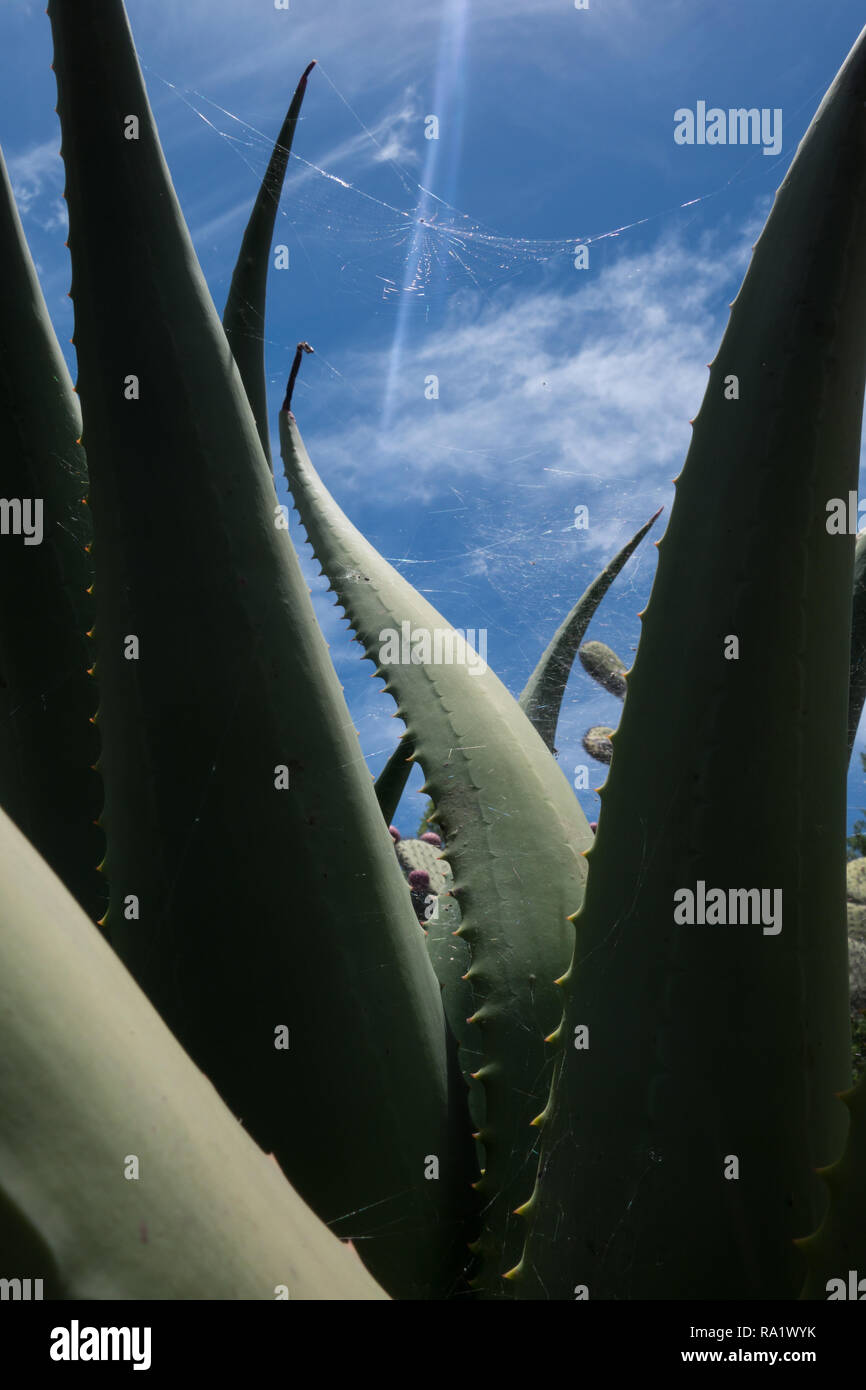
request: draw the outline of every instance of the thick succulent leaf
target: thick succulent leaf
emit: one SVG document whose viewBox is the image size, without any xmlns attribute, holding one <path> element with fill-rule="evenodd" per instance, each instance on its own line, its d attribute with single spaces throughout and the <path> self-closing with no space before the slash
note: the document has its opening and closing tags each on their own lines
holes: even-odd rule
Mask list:
<svg viewBox="0 0 866 1390">
<path fill-rule="evenodd" d="M 265 309 L 267 278 L 275 221 L 296 127 L 314 60 L 308 66 L 300 79 L 276 142 L 245 231 L 223 314 L 223 325 L 252 409 L 264 454 L 271 467 L 271 457 L 265 367 Z"/>
<path fill-rule="evenodd" d="M 0 802 L 94 920 L 105 911 L 105 889 L 96 870 L 105 844 L 96 822 L 101 803 L 100 780 L 93 767 L 98 754 L 98 736 L 91 720 L 97 701 L 86 634 L 92 623 L 89 509 L 86 504 L 87 479 L 78 402 L 35 273 L 5 167 L 0 154 L 0 488 L 9 532 L 0 536 L 0 677 L 5 708 L 0 724 Z M 24 526 L 31 534 L 14 534 L 14 526 Z"/>
<path fill-rule="evenodd" d="M 469 1107 L 474 1131 L 480 1135 L 484 1128 L 486 1117 L 485 1089 L 477 1074 L 484 1064 L 484 1045 L 480 1026 L 472 1020 L 478 1004 L 470 980 L 466 978 L 471 965 L 471 953 L 468 943 L 459 934 L 461 917 L 456 898 L 449 892 L 435 897 L 435 907 L 431 906 L 429 919 L 424 923 L 428 953 L 442 991 L 443 1007 L 458 1048 L 457 1058 L 465 1082 L 469 1090 Z M 479 1164 L 484 1165 L 483 1145 L 479 1142 Z"/>
<path fill-rule="evenodd" d="M 608 589 L 660 514 L 661 507 L 617 554 L 587 589 L 564 620 L 552 638 L 520 696 L 519 703 L 552 752 L 555 745 L 555 735 L 563 697 L 576 654 L 592 618 Z"/>
<path fill-rule="evenodd" d="M 43 1278 L 45 1297 L 72 1299 L 373 1299 L 386 1297 L 360 1263 L 318 1219 L 224 1105 L 205 1076 L 191 1062 L 99 932 L 6 815 L 0 811 L 0 1244 L 4 1278 Z"/>
<path fill-rule="evenodd" d="M 466 1260 L 464 1218 L 474 1161 L 459 1073 L 449 1065 L 442 1002 L 351 720 L 282 518 L 251 411 L 169 181 L 121 0 L 54 0 L 50 5 L 67 182 L 79 376 L 95 531 L 97 628 L 111 941 L 173 1031 L 263 1148 L 274 1153 L 297 1190 L 340 1235 L 360 1237 L 361 1255 L 390 1292 L 407 1297 L 435 1296 L 452 1289 Z M 439 1181 L 424 1176 L 430 1154 L 439 1158 Z"/>
<path fill-rule="evenodd" d="M 849 761 L 855 743 L 866 694 L 866 533 L 858 536 L 855 544 L 849 689 L 848 734 Z"/>
<path fill-rule="evenodd" d="M 412 762 L 413 746 L 411 741 L 404 736 L 390 756 L 374 784 L 375 793 L 386 824 L 390 826 L 393 820 L 412 770 Z"/>
<path fill-rule="evenodd" d="M 428 952 L 443 993 L 443 1003 L 454 1035 L 461 1049 L 461 1066 L 467 1083 L 483 1063 L 483 1040 L 478 1024 L 469 1021 L 477 1005 L 470 981 L 465 978 L 471 964 L 471 953 L 467 941 L 457 933 L 462 920 L 456 898 L 450 892 L 435 896 L 435 907 L 431 902 L 431 917 L 425 924 Z"/>
<path fill-rule="evenodd" d="M 792 1239 L 816 1228 L 826 1201 L 815 1167 L 836 1159 L 844 1143 L 845 1117 L 834 1094 L 851 1083 L 847 998 L 844 850 L 846 741 L 853 536 L 829 534 L 827 502 L 856 488 L 866 362 L 866 29 L 800 145 L 754 253 L 710 376 L 668 527 L 614 746 L 567 985 L 561 1064 L 545 1116 L 537 1190 L 528 1208 L 529 1240 L 514 1285 L 530 1298 L 569 1298 L 582 1285 L 591 1298 L 796 1298 L 805 1271 Z M 753 924 L 754 901 L 733 899 L 737 924 L 700 924 L 697 905 L 704 892 L 763 891 L 762 920 Z M 695 895 L 696 921 L 688 925 L 684 889 Z"/>
<path fill-rule="evenodd" d="M 582 853 L 594 838 L 575 796 L 539 735 L 494 673 L 473 660 L 460 635 L 370 545 L 342 513 L 314 471 L 292 415 L 285 407 L 280 414 L 281 443 L 287 479 L 313 549 L 369 658 L 397 700 L 436 807 L 436 819 L 446 833 L 446 854 L 455 876 L 454 892 L 462 914 L 461 935 L 472 948 L 470 979 L 479 1007 L 474 1016 L 481 1028 L 485 1061 L 479 1073 L 486 1093 L 485 1172 L 478 1189 L 483 1197 L 484 1227 L 479 1243 L 482 1288 L 493 1297 L 507 1292 L 501 1279 L 520 1233 L 513 1209 L 527 1194 L 528 1159 L 535 1136 L 529 1125 L 546 1093 L 549 1061 L 545 1038 L 557 1021 L 560 1005 L 552 982 L 567 966 L 572 934 L 565 917 L 581 900 L 585 869 Z M 389 633 L 442 635 L 441 661 L 386 663 L 380 660 Z M 454 642 L 450 662 L 446 639 Z"/>
<path fill-rule="evenodd" d="M 855 1299 L 861 1302 L 866 1294 L 866 1076 L 862 1076 L 854 1089 L 840 1097 L 849 1112 L 850 1122 L 846 1147 L 840 1159 L 820 1172 L 828 1190 L 829 1204 L 824 1220 L 816 1233 L 796 1242 L 806 1261 L 807 1275 L 801 1298 L 825 1300 Z"/>
</svg>

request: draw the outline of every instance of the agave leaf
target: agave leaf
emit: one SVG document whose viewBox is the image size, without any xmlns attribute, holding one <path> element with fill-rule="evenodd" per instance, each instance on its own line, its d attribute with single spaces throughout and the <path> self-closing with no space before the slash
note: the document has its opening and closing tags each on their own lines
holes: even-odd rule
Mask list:
<svg viewBox="0 0 866 1390">
<path fill-rule="evenodd" d="M 395 815 L 412 770 L 413 744 L 404 735 L 392 753 L 374 783 L 374 790 L 386 823 L 390 825 Z"/>
<path fill-rule="evenodd" d="M 458 1049 L 457 1059 L 469 1093 L 468 1103 L 474 1131 L 480 1135 L 485 1126 L 486 1110 L 484 1085 L 476 1078 L 485 1061 L 483 1037 L 479 1025 L 471 1021 L 478 1006 L 471 982 L 467 977 L 471 964 L 471 953 L 468 943 L 459 934 L 461 917 L 456 898 L 449 892 L 437 896 L 429 919 L 425 923 L 427 950 L 442 991 L 443 1007 Z M 483 1145 L 478 1141 L 478 1162 L 483 1166 L 484 1158 Z"/>
<path fill-rule="evenodd" d="M 518 701 L 550 749 L 554 751 L 555 735 L 563 697 L 576 654 L 595 611 L 616 577 L 661 513 L 661 507 L 616 555 L 587 589 L 557 630 L 535 668 Z"/>
<path fill-rule="evenodd" d="M 4 1278 L 43 1278 L 47 1297 L 70 1299 L 274 1299 L 283 1285 L 292 1299 L 374 1299 L 386 1296 L 364 1269 L 317 1218 L 222 1103 L 206 1077 L 193 1065 L 98 931 L 6 815 L 0 811 L 0 1116 L 0 1240 Z"/>
<path fill-rule="evenodd" d="M 314 60 L 305 70 L 298 84 L 276 142 L 245 231 L 223 314 L 223 325 L 252 409 L 265 457 L 272 468 L 268 419 L 264 348 L 266 290 L 270 251 L 277 212 L 296 127 Z"/>
<path fill-rule="evenodd" d="M 846 1147 L 840 1159 L 819 1172 L 828 1189 L 829 1205 L 821 1227 L 812 1235 L 796 1242 L 806 1261 L 807 1275 L 801 1298 L 825 1300 L 834 1292 L 836 1298 L 855 1298 L 862 1301 L 866 1288 L 860 1281 L 866 1277 L 866 1077 L 861 1077 L 854 1088 L 840 1097 L 851 1117 Z M 851 1290 L 851 1272 L 853 1272 L 855 1289 Z"/>
<path fill-rule="evenodd" d="M 479 1026 L 468 1021 L 475 1010 L 476 1002 L 471 983 L 465 978 L 471 964 L 471 953 L 467 942 L 459 933 L 461 918 L 456 898 L 450 892 L 436 896 L 429 920 L 424 924 L 427 937 L 427 949 L 443 993 L 443 1003 L 455 1038 L 461 1050 L 461 1067 L 468 1084 L 471 1074 L 483 1064 L 483 1041 Z"/>
<path fill-rule="evenodd" d="M 468 975 L 479 1006 L 473 1018 L 481 1027 L 485 1061 L 478 1074 L 485 1088 L 487 1118 L 481 1136 L 486 1156 L 484 1177 L 478 1187 L 483 1200 L 484 1226 L 478 1245 L 481 1287 L 494 1298 L 507 1292 L 501 1280 L 520 1230 L 513 1209 L 526 1194 L 527 1163 L 534 1138 L 530 1122 L 546 1092 L 549 1053 L 544 1039 L 556 1023 L 559 1007 L 552 981 L 567 965 L 571 934 L 565 916 L 581 899 L 585 869 L 582 853 L 594 838 L 575 796 L 543 742 L 508 691 L 488 667 L 469 669 L 471 659 L 461 635 L 392 568 L 348 521 L 315 473 L 287 402 L 280 414 L 280 438 L 287 479 L 313 549 L 369 658 L 399 703 L 397 713 L 406 723 L 447 840 L 445 852 L 455 876 L 454 892 L 461 910 L 460 936 L 469 942 L 473 960 Z M 390 631 L 402 636 L 405 627 L 433 639 L 436 632 L 453 644 L 451 661 L 383 665 L 379 655 Z"/>
<path fill-rule="evenodd" d="M 848 729 L 848 749 L 849 761 L 855 743 L 866 694 L 866 533 L 857 536 L 855 547 L 852 612 Z"/>
<path fill-rule="evenodd" d="M 280 512 L 251 411 L 170 184 L 121 0 L 54 0 L 50 5 L 67 182 L 79 376 L 95 531 L 98 663 L 112 943 L 180 1041 L 261 1146 L 274 1154 L 298 1191 L 340 1235 L 363 1237 L 359 1251 L 390 1293 L 433 1297 L 454 1287 L 465 1261 L 464 1219 L 474 1162 L 459 1074 L 450 1064 L 441 998 L 332 664 Z M 431 1154 L 440 1162 L 439 1182 L 424 1176 Z"/>
<path fill-rule="evenodd" d="M 88 487 L 79 408 L 32 263 L 5 166 L 0 153 L 0 436 L 3 440 L 0 490 L 13 524 L 18 503 L 32 535 L 7 533 L 0 538 L 0 674 L 5 711 L 0 726 L 0 800 L 9 814 L 65 882 L 87 913 L 97 919 L 105 909 L 105 891 L 96 872 L 105 840 L 95 823 L 101 804 L 100 780 L 93 767 L 98 754 L 98 737 L 91 720 L 97 702 L 86 635 L 94 620 L 91 608 L 90 515 L 84 499 Z"/>
<path fill-rule="evenodd" d="M 568 1298 L 582 1285 L 590 1298 L 725 1299 L 796 1297 L 802 1282 L 802 1257 L 792 1243 L 820 1221 L 826 1197 L 814 1169 L 837 1158 L 844 1141 L 844 1113 L 834 1094 L 850 1084 L 844 861 L 846 736 L 853 538 L 828 533 L 828 502 L 856 487 L 866 364 L 866 34 L 864 30 L 802 142 L 755 249 L 710 376 L 665 536 L 614 749 L 567 986 L 561 1066 L 543 1122 L 538 1187 L 528 1207 L 529 1239 L 514 1285 L 529 1297 Z M 705 893 L 764 889 L 769 916 L 754 924 L 755 901 L 733 900 L 739 925 L 687 924 L 685 889 L 697 898 Z"/>
</svg>

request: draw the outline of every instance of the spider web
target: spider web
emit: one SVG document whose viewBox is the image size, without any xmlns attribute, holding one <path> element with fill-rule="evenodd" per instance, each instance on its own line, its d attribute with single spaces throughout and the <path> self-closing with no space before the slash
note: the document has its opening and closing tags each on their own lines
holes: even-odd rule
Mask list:
<svg viewBox="0 0 866 1390">
<path fill-rule="evenodd" d="M 458 208 L 415 179 L 362 120 L 319 63 L 316 70 L 376 151 L 363 188 L 334 169 L 324 168 L 303 156 L 303 127 L 296 133 L 279 208 L 275 240 L 286 243 L 311 263 L 321 260 L 336 266 L 337 286 L 368 301 L 425 306 L 464 288 L 484 294 L 536 267 L 570 274 L 578 249 L 614 238 L 710 200 L 731 187 L 758 158 L 760 149 L 751 152 L 741 167 L 720 187 L 619 225 L 595 231 L 586 228 L 555 238 L 516 237 L 503 234 Z M 251 187 L 258 188 L 272 154 L 273 139 L 198 90 L 182 87 L 148 68 L 146 69 L 228 145 L 249 170 Z M 355 164 L 357 149 L 352 143 L 352 154 L 342 158 Z M 756 166 L 756 175 L 767 172 L 764 160 Z"/>
<path fill-rule="evenodd" d="M 466 297 L 471 310 L 508 282 L 538 276 L 573 280 L 576 251 L 674 217 L 724 193 L 745 178 L 765 179 L 769 168 L 760 148 L 746 152 L 743 163 L 717 188 L 614 226 L 579 228 L 569 235 L 537 238 L 511 236 L 493 228 L 438 195 L 390 154 L 388 117 L 370 129 L 319 63 L 315 69 L 321 91 L 328 91 L 354 124 L 349 139 L 341 120 L 338 149 L 319 164 L 307 158 L 304 119 L 298 125 L 277 214 L 274 244 L 288 244 L 293 265 L 300 256 L 330 296 L 343 293 L 386 309 L 396 318 L 416 316 Z M 440 511 L 453 510 L 458 527 L 443 559 L 412 558 L 430 520 L 428 507 L 415 535 L 402 536 L 401 556 L 380 545 L 387 557 L 444 613 L 470 606 L 480 625 L 502 623 L 501 600 L 506 597 L 512 612 L 521 613 L 531 593 L 535 607 L 544 589 L 545 631 L 553 632 L 572 599 L 575 530 L 557 509 L 555 497 L 537 535 L 539 516 L 520 528 L 527 489 L 604 480 L 590 469 L 559 478 L 557 467 L 545 467 L 536 482 L 507 482 L 498 466 L 485 481 L 486 458 L 461 449 L 475 485 L 437 500 Z M 198 89 L 184 87 L 148 68 L 148 77 L 160 82 L 229 149 L 248 171 L 247 207 L 261 183 L 273 151 L 273 138 Z M 316 354 L 306 366 L 298 390 L 320 393 L 329 379 L 341 398 L 356 397 L 358 408 L 370 409 L 362 389 L 323 355 L 317 341 Z M 618 582 L 617 602 L 636 612 L 650 558 L 641 555 Z M 354 712 L 363 741 L 377 746 L 382 726 L 363 703 Z M 623 511 L 622 479 L 609 480 L 606 505 L 615 517 Z M 611 603 L 593 625 L 596 637 L 613 639 Z M 519 622 L 509 637 L 527 675 L 535 656 L 522 651 Z M 577 742 L 564 710 L 561 730 L 565 747 Z M 586 810 L 597 813 L 595 791 L 580 794 Z M 426 447 L 447 449 L 432 430 Z M 513 684 L 521 677 L 495 666 L 500 676 Z M 267 345 L 284 349 L 284 359 L 291 357 L 288 343 Z M 605 704 L 616 709 L 614 697 L 605 697 Z"/>
</svg>

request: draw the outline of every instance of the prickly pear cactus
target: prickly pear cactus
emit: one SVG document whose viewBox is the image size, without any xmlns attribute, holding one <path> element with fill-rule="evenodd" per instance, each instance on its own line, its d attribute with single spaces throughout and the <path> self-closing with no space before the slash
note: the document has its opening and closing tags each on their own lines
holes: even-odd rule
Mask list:
<svg viewBox="0 0 866 1390">
<path fill-rule="evenodd" d="M 585 671 L 607 690 L 621 699 L 625 697 L 627 686 L 625 678 L 626 666 L 611 648 L 599 641 L 591 641 L 579 647 L 578 656 Z"/>
<path fill-rule="evenodd" d="M 425 871 L 429 876 L 429 891 L 437 895 L 449 892 L 453 883 L 453 875 L 449 864 L 442 856 L 441 840 L 437 845 L 428 839 L 413 839 L 401 838 L 395 845 L 397 857 L 407 877 L 415 870 Z M 434 840 L 439 840 L 439 836 L 434 836 Z"/>
<path fill-rule="evenodd" d="M 584 736 L 582 741 L 584 749 L 597 761 L 607 764 L 611 762 L 613 754 L 613 747 L 611 740 L 615 731 L 607 726 L 593 726 Z"/>
<path fill-rule="evenodd" d="M 849 862 L 847 866 L 847 913 L 850 1002 L 853 1010 L 860 1011 L 866 1010 L 866 858 L 861 858 Z"/>
</svg>

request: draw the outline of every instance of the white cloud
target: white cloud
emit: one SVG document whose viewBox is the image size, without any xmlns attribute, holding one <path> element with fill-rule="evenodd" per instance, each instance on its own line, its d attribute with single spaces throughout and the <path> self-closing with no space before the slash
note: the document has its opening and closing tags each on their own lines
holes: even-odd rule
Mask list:
<svg viewBox="0 0 866 1390">
<path fill-rule="evenodd" d="M 417 148 L 416 128 L 421 112 L 414 99 L 414 89 L 408 88 L 404 95 L 399 109 L 386 113 L 372 129 L 377 148 L 373 157 L 375 162 L 393 161 L 404 165 L 421 163 Z"/>
<path fill-rule="evenodd" d="M 504 290 L 470 316 L 464 308 L 404 351 L 395 382 L 392 427 L 383 432 L 378 410 L 340 425 L 307 430 L 312 456 L 326 462 L 328 480 L 339 494 L 368 493 L 372 482 L 381 487 L 388 475 L 399 476 L 401 497 L 429 505 L 466 480 L 538 485 L 540 502 L 561 496 L 589 502 L 605 488 L 624 489 L 647 510 L 681 467 L 690 436 L 688 421 L 699 407 L 707 381 L 706 365 L 718 343 L 729 301 L 747 263 L 757 223 L 740 231 L 732 245 L 708 235 L 690 252 L 676 236 L 666 237 L 648 251 L 625 256 L 596 274 L 567 270 L 574 280 L 528 293 Z M 350 354 L 337 365 L 363 396 L 380 402 L 389 371 L 388 353 Z M 609 527 L 592 525 L 591 548 L 609 549 L 617 519 Z M 439 377 L 439 400 L 425 400 L 424 382 L 431 373 Z M 536 511 L 529 493 L 527 514 Z"/>
<path fill-rule="evenodd" d="M 67 205 L 62 197 L 52 199 L 46 211 L 38 217 L 39 223 L 46 232 L 61 230 L 68 233 L 69 222 Z"/>
<path fill-rule="evenodd" d="M 59 135 L 32 147 L 20 154 L 8 156 L 7 165 L 10 180 L 22 219 L 32 212 L 47 230 L 56 225 L 64 225 L 57 222 L 57 204 L 64 206 L 58 195 L 64 185 L 64 169 L 59 153 Z M 42 220 L 45 215 L 38 205 L 47 197 L 51 199 L 51 211 L 47 216 L 47 222 Z"/>
<path fill-rule="evenodd" d="M 418 163 L 418 152 L 409 145 L 410 126 L 420 118 L 410 90 L 381 115 L 375 124 L 338 143 L 320 157 L 318 165 L 309 162 L 295 153 L 290 163 L 286 184 L 287 191 L 291 191 L 310 181 L 321 178 L 320 170 L 333 174 L 342 169 L 351 168 L 352 182 L 356 181 L 358 170 L 390 159 L 405 163 Z"/>
</svg>

